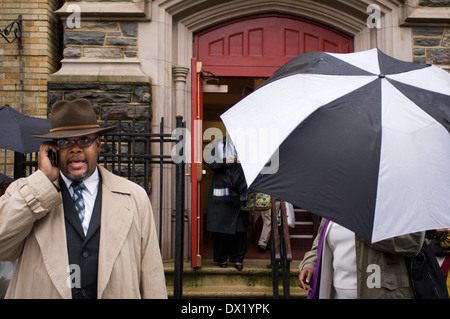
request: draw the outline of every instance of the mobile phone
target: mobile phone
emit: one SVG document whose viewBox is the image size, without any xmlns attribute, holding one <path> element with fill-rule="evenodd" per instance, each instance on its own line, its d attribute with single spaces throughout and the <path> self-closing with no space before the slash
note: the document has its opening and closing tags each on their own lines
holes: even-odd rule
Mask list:
<svg viewBox="0 0 450 319">
<path fill-rule="evenodd" d="M 49 149 L 48 156 L 52 165 L 54 166 L 58 166 L 58 153 L 56 152 L 54 152 L 50 150 Z"/>
</svg>

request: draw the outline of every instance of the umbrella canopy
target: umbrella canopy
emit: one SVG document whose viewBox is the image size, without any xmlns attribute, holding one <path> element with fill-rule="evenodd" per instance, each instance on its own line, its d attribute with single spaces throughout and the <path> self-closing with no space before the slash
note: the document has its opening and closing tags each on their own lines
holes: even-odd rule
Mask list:
<svg viewBox="0 0 450 319">
<path fill-rule="evenodd" d="M 10 183 L 14 181 L 15 180 L 11 178 L 6 175 L 5 175 L 1 173 L 0 174 L 0 185 L 2 182 L 6 183 Z"/>
<path fill-rule="evenodd" d="M 434 66 L 401 61 L 392 58 L 377 49 L 348 54 L 313 52 L 296 57 L 277 70 L 265 84 L 220 116 L 234 144 L 243 168 L 247 183 L 251 188 L 274 196 L 341 224 L 371 242 L 413 232 L 450 226 L 450 74 Z"/>
<path fill-rule="evenodd" d="M 0 107 L 0 148 L 10 150 L 21 153 L 26 153 L 38 151 L 42 142 L 43 141 L 32 137 L 32 135 L 47 134 L 50 129 L 50 121 L 47 119 L 43 119 L 30 117 L 16 111 L 7 105 Z"/>
</svg>

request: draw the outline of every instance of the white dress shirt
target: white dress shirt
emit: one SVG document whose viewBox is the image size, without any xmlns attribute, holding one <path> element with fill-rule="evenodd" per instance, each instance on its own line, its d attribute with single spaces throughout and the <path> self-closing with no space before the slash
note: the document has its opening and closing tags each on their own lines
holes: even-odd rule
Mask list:
<svg viewBox="0 0 450 319">
<path fill-rule="evenodd" d="M 84 180 L 82 181 L 86 187 L 82 192 L 82 194 L 85 206 L 85 214 L 84 219 L 82 223 L 82 227 L 85 235 L 86 235 L 88 230 L 93 211 L 96 198 L 98 192 L 99 178 L 98 168 L 97 167 L 93 174 Z M 61 176 L 66 186 L 69 191 L 71 196 L 72 196 L 74 192 L 71 186 L 73 181 L 67 178 L 64 174 L 60 173 Z"/>
</svg>

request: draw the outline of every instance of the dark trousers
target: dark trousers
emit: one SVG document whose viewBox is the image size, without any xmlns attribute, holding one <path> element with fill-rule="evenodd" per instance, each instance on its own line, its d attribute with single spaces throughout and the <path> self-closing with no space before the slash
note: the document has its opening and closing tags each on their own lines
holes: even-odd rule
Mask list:
<svg viewBox="0 0 450 319">
<path fill-rule="evenodd" d="M 222 263 L 226 262 L 229 259 L 230 262 L 237 263 L 235 262 L 241 263 L 243 262 L 245 255 L 247 251 L 247 232 L 238 232 L 234 234 L 228 234 L 222 233 L 212 232 L 213 253 L 215 262 Z"/>
</svg>

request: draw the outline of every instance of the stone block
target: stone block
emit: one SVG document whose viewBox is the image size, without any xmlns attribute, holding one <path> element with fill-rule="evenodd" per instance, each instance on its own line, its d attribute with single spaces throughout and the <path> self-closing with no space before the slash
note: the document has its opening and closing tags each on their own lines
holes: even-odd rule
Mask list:
<svg viewBox="0 0 450 319">
<path fill-rule="evenodd" d="M 92 103 L 127 103 L 131 102 L 131 98 L 130 94 L 123 93 L 107 92 L 100 92 L 80 91 L 75 92 L 65 93 L 65 98 L 68 100 L 73 100 L 79 98 L 84 98 L 88 99 Z"/>
<path fill-rule="evenodd" d="M 124 38 L 112 38 L 108 37 L 106 41 L 106 45 L 115 46 L 135 46 L 137 45 L 137 41 L 136 39 Z"/>
<path fill-rule="evenodd" d="M 441 45 L 445 47 L 450 47 L 450 29 L 446 29 L 444 35 L 442 39 L 442 41 Z"/>
<path fill-rule="evenodd" d="M 414 28 L 413 31 L 413 35 L 428 36 L 441 36 L 443 33 L 443 29 L 427 28 Z"/>
<path fill-rule="evenodd" d="M 414 41 L 414 46 L 426 46 L 428 47 L 437 46 L 440 44 L 441 40 L 440 38 L 415 38 Z"/>
<path fill-rule="evenodd" d="M 83 52 L 84 56 L 90 58 L 122 58 L 123 56 L 121 50 L 118 48 L 105 48 L 107 47 L 102 48 L 84 47 Z"/>
<path fill-rule="evenodd" d="M 64 57 L 67 58 L 77 58 L 81 57 L 81 48 L 79 47 L 66 47 L 63 52 Z"/>
<path fill-rule="evenodd" d="M 131 92 L 133 87 L 131 84 L 104 84 L 100 85 L 100 90 L 106 91 L 125 92 Z"/>
<path fill-rule="evenodd" d="M 66 31 L 64 35 L 64 45 L 71 45 L 69 44 L 78 45 L 103 45 L 106 33 L 102 32 L 82 32 L 70 31 Z"/>
<path fill-rule="evenodd" d="M 449 65 L 450 63 L 450 49 L 442 48 L 429 48 L 431 49 L 427 49 L 427 63 L 429 63 L 441 65 Z"/>
<path fill-rule="evenodd" d="M 137 121 L 141 121 L 146 120 L 150 117 L 149 106 L 124 105 L 122 104 L 120 105 L 111 105 L 103 106 L 102 111 L 102 115 L 103 120 L 120 120 L 118 119 L 125 120 L 131 120 L 135 119 Z"/>
<path fill-rule="evenodd" d="M 96 83 L 54 83 L 50 82 L 49 84 L 48 82 L 48 90 L 53 91 L 62 91 L 81 90 L 98 90 L 100 86 Z"/>
<path fill-rule="evenodd" d="M 419 3 L 420 6 L 440 7 L 450 7 L 450 1 L 448 0 L 420 0 Z"/>
<path fill-rule="evenodd" d="M 414 49 L 414 52 L 413 50 L 414 55 L 421 56 L 425 54 L 425 49 L 421 48 L 419 49 Z"/>
<path fill-rule="evenodd" d="M 120 23 L 120 27 L 122 31 L 122 35 L 126 37 L 137 37 L 137 24 L 135 23 Z"/>
<path fill-rule="evenodd" d="M 134 91 L 133 100 L 134 102 L 141 103 L 150 103 L 151 101 L 150 87 L 148 86 L 136 86 Z"/>
</svg>

